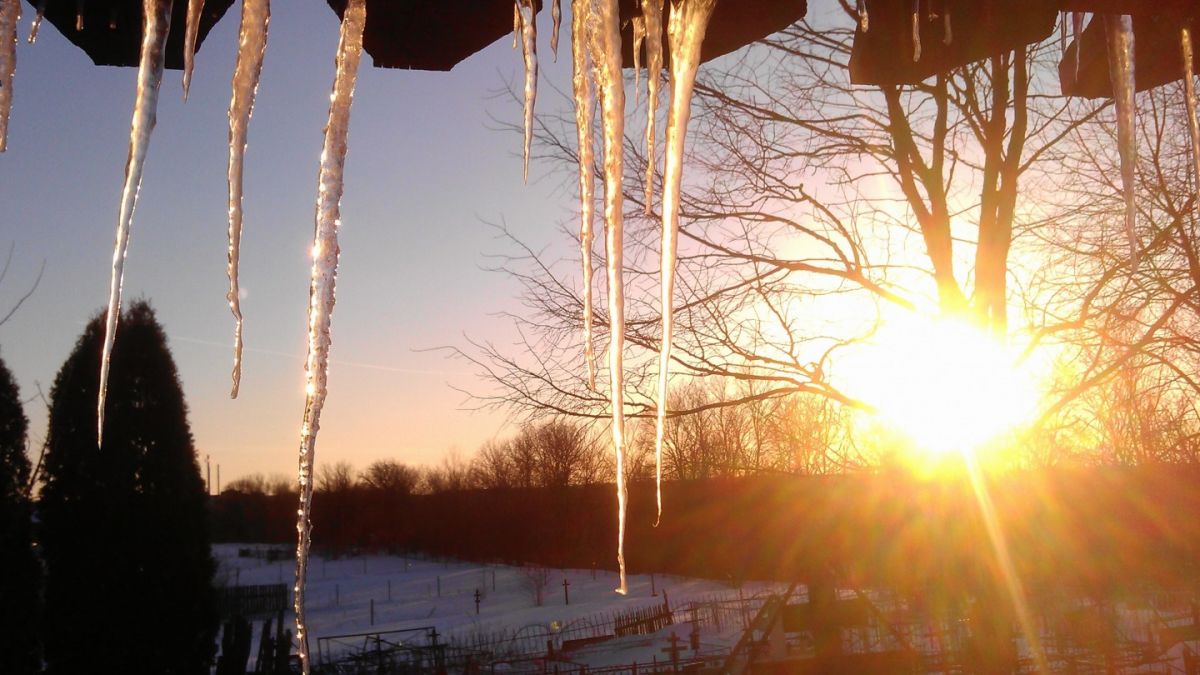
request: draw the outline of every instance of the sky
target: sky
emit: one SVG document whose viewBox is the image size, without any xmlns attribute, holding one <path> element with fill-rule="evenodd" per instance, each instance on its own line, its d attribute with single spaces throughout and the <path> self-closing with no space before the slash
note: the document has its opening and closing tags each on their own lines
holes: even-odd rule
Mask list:
<svg viewBox="0 0 1200 675">
<path fill-rule="evenodd" d="M 575 215 L 574 176 L 561 165 L 533 161 L 528 186 L 521 181 L 520 136 L 497 127 L 520 121 L 521 104 L 500 91 L 522 82 L 521 56 L 505 37 L 446 73 L 376 69 L 364 54 L 350 122 L 330 383 L 317 449 L 317 464 L 346 460 L 360 469 L 380 457 L 431 465 L 453 449 L 467 456 L 487 439 L 510 432 L 513 422 L 505 414 L 472 412 L 460 388 L 483 388 L 468 366 L 425 348 L 466 345 L 466 337 L 504 342 L 512 336 L 495 312 L 516 309 L 517 284 L 486 268 L 489 255 L 509 251 L 492 225 L 501 222 L 535 248 L 574 249 L 558 230 Z M 209 455 L 225 482 L 250 472 L 294 474 L 303 406 L 305 334 L 317 170 L 333 74 L 339 23 L 325 2 L 276 2 L 247 151 L 241 271 L 246 348 L 240 397 L 229 399 L 233 322 L 226 300 L 227 111 L 241 3 L 233 5 L 199 49 L 189 102 L 182 103 L 180 71 L 167 71 L 134 222 L 124 281 L 125 303 L 146 298 L 157 309 L 180 373 L 201 465 Z M 32 296 L 0 330 L 0 355 L 18 380 L 23 399 L 49 392 L 56 374 L 86 323 L 107 301 L 113 241 L 136 85 L 136 68 L 97 67 L 47 23 L 33 46 L 25 42 L 32 12 L 26 4 L 19 39 L 8 149 L 0 158 L 0 255 L 13 247 L 12 267 L 0 285 L 0 310 L 7 311 L 31 285 L 44 261 L 45 274 Z M 568 105 L 551 87 L 569 91 L 569 44 L 556 64 L 549 53 L 548 13 L 544 13 L 539 49 L 542 72 L 539 114 Z M 30 400 L 31 445 L 35 454 L 45 436 L 45 405 Z"/>
</svg>

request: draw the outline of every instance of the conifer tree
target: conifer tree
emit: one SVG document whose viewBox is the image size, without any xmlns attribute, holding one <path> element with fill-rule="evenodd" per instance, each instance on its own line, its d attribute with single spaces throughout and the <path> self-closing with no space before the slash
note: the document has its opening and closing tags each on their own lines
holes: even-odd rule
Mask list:
<svg viewBox="0 0 1200 675">
<path fill-rule="evenodd" d="M 30 463 L 25 453 L 28 422 L 22 408 L 18 388 L 4 362 L 0 359 L 0 635 L 7 646 L 0 650 L 0 673 L 22 675 L 40 671 L 39 639 L 38 635 L 41 569 L 32 546 L 31 502 L 27 490 L 30 472 Z"/>
<path fill-rule="evenodd" d="M 207 673 L 212 658 L 216 620 L 212 580 L 214 569 L 207 528 L 205 491 L 188 423 L 183 392 L 164 334 L 149 305 L 140 301 L 121 315 L 111 364 L 102 447 L 97 447 L 96 408 L 100 352 L 104 333 L 103 314 L 91 320 L 56 378 L 52 394 L 44 483 L 39 504 L 42 549 L 46 565 L 46 660 L 49 673 Z"/>
</svg>

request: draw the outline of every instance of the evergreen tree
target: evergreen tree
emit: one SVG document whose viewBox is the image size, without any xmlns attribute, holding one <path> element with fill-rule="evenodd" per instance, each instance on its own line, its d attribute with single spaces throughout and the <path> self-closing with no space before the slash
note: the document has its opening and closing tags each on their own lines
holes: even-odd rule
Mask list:
<svg viewBox="0 0 1200 675">
<path fill-rule="evenodd" d="M 212 658 L 216 626 L 215 597 L 211 586 L 214 569 L 207 528 L 205 491 L 186 415 L 186 405 L 176 369 L 152 309 L 141 301 L 122 314 L 110 368 L 103 447 L 97 448 L 96 409 L 99 363 L 104 331 L 102 313 L 91 321 L 58 374 L 51 395 L 48 445 L 39 511 L 46 572 L 46 616 L 45 654 L 49 673 L 207 673 Z"/>
<path fill-rule="evenodd" d="M 7 646 L 0 650 L 0 673 L 19 675 L 40 671 L 40 662 L 38 633 L 41 569 L 32 546 L 31 503 L 27 493 L 30 470 L 30 464 L 25 452 L 27 425 L 16 384 L 4 363 L 0 359 L 0 635 Z"/>
</svg>

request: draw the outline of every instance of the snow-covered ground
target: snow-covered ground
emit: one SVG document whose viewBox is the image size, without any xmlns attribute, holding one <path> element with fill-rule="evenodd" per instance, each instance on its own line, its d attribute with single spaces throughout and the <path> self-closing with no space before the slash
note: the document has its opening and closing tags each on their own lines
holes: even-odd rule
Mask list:
<svg viewBox="0 0 1200 675">
<path fill-rule="evenodd" d="M 679 622 L 681 612 L 690 601 L 725 601 L 731 606 L 740 598 L 756 598 L 787 589 L 783 583 L 747 582 L 737 589 L 716 581 L 661 575 L 629 575 L 629 595 L 616 594 L 617 573 L 603 570 L 548 570 L 542 605 L 537 605 L 528 580 L 527 568 L 385 555 L 366 555 L 333 559 L 314 554 L 309 565 L 307 612 L 312 653 L 318 659 L 319 640 L 333 636 L 375 633 L 433 626 L 444 641 L 469 642 L 474 638 L 505 633 L 533 637 L 550 634 L 569 638 L 582 635 L 582 626 L 611 623 L 614 615 L 662 605 L 667 599 Z M 700 630 L 700 650 L 689 649 L 690 625 L 681 622 L 647 635 L 620 638 L 573 652 L 570 660 L 590 667 L 669 660 L 671 633 L 679 639 L 680 658 L 725 654 L 741 635 L 744 622 L 728 620 L 719 627 L 707 625 Z M 263 558 L 237 556 L 246 545 L 224 544 L 213 546 L 219 564 L 218 585 L 292 584 L 294 561 L 266 562 Z M 323 641 L 326 653 L 364 644 L 362 637 Z M 259 628 L 256 624 L 251 661 L 257 649 Z M 290 611 L 285 615 L 285 627 L 290 627 L 294 617 Z M 568 581 L 569 605 L 564 594 L 563 582 Z M 476 614 L 475 591 L 481 594 Z"/>
</svg>

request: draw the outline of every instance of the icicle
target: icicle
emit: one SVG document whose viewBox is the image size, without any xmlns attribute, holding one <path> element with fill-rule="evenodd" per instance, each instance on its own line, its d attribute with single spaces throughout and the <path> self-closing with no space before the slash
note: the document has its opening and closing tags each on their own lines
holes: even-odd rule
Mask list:
<svg viewBox="0 0 1200 675">
<path fill-rule="evenodd" d="M 632 20 L 633 46 L 633 51 L 635 82 L 634 93 L 635 91 L 635 108 L 639 104 L 640 86 L 640 78 L 642 63 L 641 57 L 642 49 L 646 39 L 646 22 L 644 16 L 635 16 Z"/>
<path fill-rule="evenodd" d="M 244 153 L 246 148 L 247 128 L 252 112 L 266 47 L 270 14 L 270 0 L 243 0 L 238 53 L 231 86 L 232 90 L 229 113 L 228 210 L 229 215 L 228 236 L 228 262 L 227 271 L 230 285 L 227 297 L 235 322 L 234 351 L 231 398 L 237 398 L 240 386 L 242 346 L 242 320 L 238 274 L 243 215 L 242 206 Z"/>
<path fill-rule="evenodd" d="M 1083 29 L 1084 17 L 1084 13 L 1080 12 L 1072 12 L 1072 36 L 1076 46 L 1073 65 L 1074 71 L 1074 78 L 1077 82 L 1079 76 Z"/>
<path fill-rule="evenodd" d="M 1068 47 L 1068 12 L 1061 12 L 1059 28 L 1059 32 L 1060 50 L 1061 56 L 1065 59 Z"/>
<path fill-rule="evenodd" d="M 646 56 L 648 91 L 646 130 L 646 150 L 647 164 L 645 182 L 644 212 L 648 215 L 652 213 L 653 200 L 654 170 L 657 165 L 655 148 L 656 138 L 656 115 L 659 105 L 659 92 L 663 59 L 662 24 L 663 0 L 641 0 L 641 7 L 646 24 Z"/>
<path fill-rule="evenodd" d="M 683 153 L 694 83 L 699 62 L 700 50 L 716 0 L 683 0 L 680 4 L 671 3 L 668 24 L 668 35 L 670 43 L 670 69 L 671 97 L 668 110 L 662 202 L 662 236 L 660 265 L 662 333 L 659 364 L 655 451 L 656 469 L 656 493 L 659 519 L 662 511 L 661 485 L 662 446 L 667 402 L 670 355 L 673 332 L 673 298 L 682 183 Z"/>
<path fill-rule="evenodd" d="M 30 33 L 28 37 L 28 43 L 33 44 L 36 42 L 40 26 L 43 20 L 46 7 L 47 0 L 39 0 L 39 1 L 36 7 L 36 13 L 31 25 Z"/>
<path fill-rule="evenodd" d="M 521 15 L 519 5 L 514 1 L 513 30 L 513 40 L 512 47 L 514 50 L 518 47 L 521 31 Z"/>
<path fill-rule="evenodd" d="M 524 97 L 524 136 L 523 159 L 523 178 L 527 183 L 529 159 L 532 141 L 534 120 L 534 112 L 537 88 L 538 67 L 536 49 L 536 7 L 533 0 L 516 0 L 515 6 L 519 12 L 522 43 L 522 51 L 525 68 Z"/>
<path fill-rule="evenodd" d="M 1192 149 L 1193 169 L 1193 179 L 1195 183 L 1198 201 L 1200 198 L 1200 124 L 1197 119 L 1197 101 L 1194 83 L 1194 66 L 1193 49 L 1190 28 L 1185 26 L 1181 31 L 1181 46 L 1184 72 L 1185 102 L 1187 108 L 1189 129 Z"/>
<path fill-rule="evenodd" d="M 130 143 L 115 240 L 109 298 L 107 309 L 105 338 L 102 351 L 97 412 L 98 445 L 102 444 L 106 395 L 111 355 L 120 312 L 124 262 L 127 254 L 130 231 L 151 134 L 156 122 L 156 112 L 165 59 L 165 48 L 171 20 L 172 0 L 143 0 L 143 37 L 140 50 L 136 100 L 131 124 Z"/>
<path fill-rule="evenodd" d="M 184 71 L 182 79 L 183 99 L 187 100 L 192 76 L 194 61 L 194 55 L 202 12 L 205 0 L 189 0 L 188 5 L 183 53 L 184 63 Z"/>
<path fill-rule="evenodd" d="M 857 0 L 856 4 L 857 8 L 857 13 L 859 17 L 859 22 L 862 32 L 867 33 L 869 30 L 869 15 L 865 0 Z"/>
<path fill-rule="evenodd" d="M 598 0 L 594 20 L 589 22 L 591 37 L 589 44 L 595 69 L 596 87 L 600 103 L 604 146 L 604 216 L 606 228 L 608 299 L 610 323 L 609 367 L 613 442 L 616 459 L 616 478 L 618 502 L 618 562 L 620 581 L 617 593 L 627 593 L 624 547 L 627 498 L 624 470 L 625 448 L 623 357 L 625 323 L 624 319 L 622 190 L 624 117 L 625 97 L 621 67 L 622 63 L 618 0 Z"/>
<path fill-rule="evenodd" d="M 561 18 L 560 0 L 553 0 L 551 7 L 552 28 L 551 39 L 550 43 L 554 61 L 557 62 L 557 55 Z"/>
<path fill-rule="evenodd" d="M 366 18 L 366 0 L 348 0 L 343 17 L 336 60 L 336 71 L 320 164 L 312 254 L 313 260 L 310 290 L 308 344 L 306 367 L 306 403 L 302 428 L 299 458 L 300 501 L 297 526 L 298 540 L 294 595 L 297 644 L 303 672 L 307 674 L 310 668 L 307 627 L 304 610 L 304 594 L 309 550 L 311 542 L 311 503 L 316 440 L 326 391 L 331 317 L 335 301 L 335 284 L 339 251 L 340 201 L 343 191 L 343 175 L 350 110 L 361 55 L 363 34 Z"/>
<path fill-rule="evenodd" d="M 0 0 L 0 152 L 5 152 L 7 145 L 7 131 L 12 102 L 12 90 L 15 72 L 17 31 L 21 15 L 21 7 L 20 0 Z"/>
<path fill-rule="evenodd" d="M 592 252 L 594 209 L 594 172 L 593 135 L 594 104 L 592 82 L 592 67 L 587 44 L 588 38 L 591 0 L 572 0 L 572 27 L 573 91 L 577 129 L 581 216 L 580 245 L 583 273 L 583 291 L 584 355 L 587 371 L 587 385 L 589 390 L 596 391 L 596 366 L 593 345 L 593 287 Z"/>
<path fill-rule="evenodd" d="M 944 33 L 943 44 L 948 45 L 952 44 L 953 40 L 952 22 L 951 13 L 949 5 L 945 5 L 943 12 L 943 17 Z"/>
<path fill-rule="evenodd" d="M 1140 247 L 1136 235 L 1135 176 L 1137 157 L 1135 126 L 1135 100 L 1136 84 L 1132 20 L 1129 15 L 1105 16 L 1108 61 L 1114 101 L 1117 112 L 1118 136 L 1123 190 L 1126 207 L 1125 212 L 1125 225 L 1130 251 L 1131 267 L 1136 270 Z"/>
<path fill-rule="evenodd" d="M 913 55 L 913 61 L 916 62 L 920 60 L 922 50 L 920 32 L 920 0 L 913 0 L 913 9 L 911 21 L 912 27 Z"/>
<path fill-rule="evenodd" d="M 85 0 L 76 0 L 75 32 L 82 32 L 85 28 L 84 15 Z"/>
</svg>

